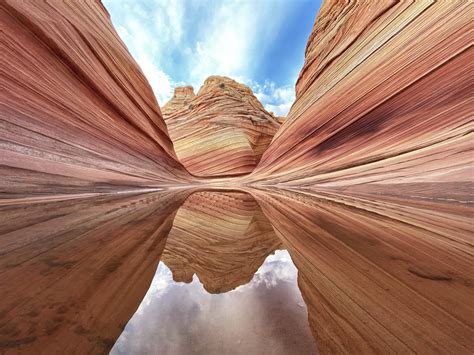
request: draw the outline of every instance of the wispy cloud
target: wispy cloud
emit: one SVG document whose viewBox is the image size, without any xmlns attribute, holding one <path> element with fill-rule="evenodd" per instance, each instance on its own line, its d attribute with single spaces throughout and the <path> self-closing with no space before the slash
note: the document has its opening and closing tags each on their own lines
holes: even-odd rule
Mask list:
<svg viewBox="0 0 474 355">
<path fill-rule="evenodd" d="M 274 82 L 265 81 L 263 85 L 255 82 L 249 84 L 256 96 L 263 105 L 267 111 L 272 112 L 278 116 L 286 116 L 291 107 L 291 106 L 295 99 L 295 92 L 294 87 L 290 86 L 286 86 L 280 87 L 276 86 Z"/>
<path fill-rule="evenodd" d="M 242 78 L 251 79 L 259 64 L 262 59 L 263 47 L 275 40 L 276 27 L 280 26 L 283 22 L 283 10 L 285 3 L 281 2 L 272 3 L 265 1 L 245 1 L 230 0 L 223 2 L 214 2 L 215 6 L 212 12 L 203 24 L 189 62 L 190 78 L 193 84 L 200 84 L 208 76 L 214 74 L 230 76 L 236 79 Z"/>
<path fill-rule="evenodd" d="M 209 75 L 224 75 L 249 84 L 267 109 L 279 115 L 285 115 L 291 104 L 294 96 L 292 87 L 276 87 L 269 77 L 268 82 L 260 83 L 254 79 L 263 59 L 264 48 L 277 41 L 276 35 L 285 23 L 285 15 L 292 2 L 278 1 L 260 1 L 238 0 L 214 1 L 158 0 L 104 0 L 119 34 L 140 66 L 151 85 L 160 105 L 164 105 L 172 96 L 174 87 L 185 83 L 193 85 L 197 89 Z"/>
</svg>

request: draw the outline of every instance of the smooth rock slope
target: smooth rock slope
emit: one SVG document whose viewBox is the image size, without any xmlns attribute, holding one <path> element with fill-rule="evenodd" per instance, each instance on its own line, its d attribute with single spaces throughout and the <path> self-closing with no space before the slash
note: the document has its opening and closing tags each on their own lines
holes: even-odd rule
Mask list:
<svg viewBox="0 0 474 355">
<path fill-rule="evenodd" d="M 0 59 L 0 194 L 7 197 L 36 194 L 56 194 L 89 191 L 109 191 L 120 187 L 159 186 L 183 181 L 191 177 L 177 160 L 157 102 L 146 79 L 112 26 L 109 15 L 100 2 L 94 1 L 71 2 L 67 1 L 1 1 L 0 12 L 2 53 Z"/>
<path fill-rule="evenodd" d="M 226 77 L 211 76 L 204 83 L 196 96 L 190 86 L 176 88 L 174 96 L 163 108 L 163 114 L 176 150 L 179 159 L 189 171 L 197 176 L 221 177 L 249 174 L 256 166 L 280 125 L 273 115 L 267 112 L 248 87 Z"/>
<path fill-rule="evenodd" d="M 296 85 L 296 100 L 287 118 L 264 155 L 250 180 L 259 184 L 281 184 L 290 186 L 326 188 L 431 199 L 467 202 L 472 194 L 473 163 L 472 152 L 472 85 L 473 55 L 469 27 L 472 12 L 466 1 L 420 1 L 412 2 L 380 1 L 328 1 L 322 5 L 307 45 L 305 61 Z"/>
</svg>

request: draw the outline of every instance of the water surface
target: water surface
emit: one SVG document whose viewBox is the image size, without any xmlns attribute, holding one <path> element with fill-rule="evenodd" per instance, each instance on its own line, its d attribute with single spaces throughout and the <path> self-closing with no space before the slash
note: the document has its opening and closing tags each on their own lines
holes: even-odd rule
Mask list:
<svg viewBox="0 0 474 355">
<path fill-rule="evenodd" d="M 400 200 L 397 196 L 342 194 L 326 191 L 250 190 L 242 191 L 200 191 L 184 189 L 151 193 L 132 193 L 0 201 L 0 354 L 32 353 L 113 354 L 211 354 L 215 353 L 246 354 L 276 353 L 295 354 L 347 352 L 360 353 L 471 353 L 474 348 L 473 260 L 472 206 L 467 204 L 427 202 L 421 199 Z"/>
<path fill-rule="evenodd" d="M 113 347 L 111 354 L 221 354 L 224 350 L 225 354 L 236 354 L 267 353 L 270 349 L 273 354 L 285 354 L 294 353 L 305 354 L 316 353 L 316 347 L 310 331 L 307 319 L 307 310 L 297 285 L 297 271 L 287 251 L 276 251 L 274 255 L 268 256 L 251 281 L 225 293 L 211 294 L 204 289 L 196 275 L 190 284 L 173 281 L 172 271 L 163 263 L 160 264 L 149 289 L 137 311 L 131 319 Z"/>
</svg>

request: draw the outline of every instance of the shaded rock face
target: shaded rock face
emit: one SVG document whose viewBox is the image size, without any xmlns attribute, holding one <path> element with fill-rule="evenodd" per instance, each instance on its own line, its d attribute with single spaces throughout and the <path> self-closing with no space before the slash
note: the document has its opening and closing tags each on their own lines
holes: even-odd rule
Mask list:
<svg viewBox="0 0 474 355">
<path fill-rule="evenodd" d="M 0 10 L 2 52 L 0 70 L 0 138 L 2 142 L 0 146 L 0 193 L 8 195 L 65 193 L 85 191 L 105 191 L 121 186 L 153 186 L 174 183 L 188 179 L 189 175 L 177 160 L 158 105 L 144 76 L 113 28 L 108 13 L 98 1 L 78 2 L 56 1 L 54 5 L 41 1 L 3 1 Z"/>
<path fill-rule="evenodd" d="M 249 282 L 268 255 L 281 248 L 281 243 L 268 220 L 263 214 L 257 203 L 251 195 L 241 192 L 209 192 L 197 192 L 190 196 L 179 210 L 177 214 L 161 259 L 172 271 L 174 281 L 191 283 L 194 273 L 198 277 L 204 288 L 210 293 L 220 293 L 227 292 Z"/>
<path fill-rule="evenodd" d="M 461 1 L 422 2 L 368 1 L 328 1 L 322 6 L 307 44 L 305 61 L 296 85 L 296 100 L 286 120 L 265 153 L 254 173 L 253 180 L 262 183 L 282 183 L 288 185 L 328 187 L 349 190 L 356 186 L 365 191 L 374 190 L 406 195 L 409 191 L 430 191 L 428 198 L 436 198 L 457 199 L 457 186 L 466 190 L 473 175 L 472 160 L 472 136 L 468 124 L 472 112 L 472 83 L 470 75 L 473 51 L 469 44 L 469 3 Z"/>
<path fill-rule="evenodd" d="M 198 176 L 227 176 L 247 174 L 253 170 L 271 141 L 280 124 L 271 114 L 266 111 L 248 87 L 226 77 L 210 76 L 195 96 L 191 87 L 176 88 L 174 96 L 163 108 L 163 114 L 176 150 L 179 159 L 190 172 Z"/>
</svg>

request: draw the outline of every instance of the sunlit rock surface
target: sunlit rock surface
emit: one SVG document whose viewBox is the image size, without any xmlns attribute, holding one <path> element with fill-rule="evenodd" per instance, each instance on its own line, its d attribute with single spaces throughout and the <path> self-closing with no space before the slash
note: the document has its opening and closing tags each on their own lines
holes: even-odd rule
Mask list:
<svg viewBox="0 0 474 355">
<path fill-rule="evenodd" d="M 190 178 L 177 160 L 156 100 L 144 76 L 113 28 L 107 10 L 97 1 L 72 2 L 66 1 L 4 1 L 0 4 L 2 52 L 0 66 L 0 145 L 0 192 L 3 196 L 101 191 L 114 190 L 119 186 L 154 186 L 173 183 Z"/>
<path fill-rule="evenodd" d="M 5 1 L 0 4 L 1 38 L 0 99 L 0 354 L 108 353 L 138 311 L 162 260 L 177 288 L 194 287 L 202 298 L 212 295 L 209 318 L 236 320 L 232 325 L 209 334 L 206 321 L 189 322 L 199 308 L 192 296 L 168 299 L 167 321 L 152 323 L 155 331 L 168 331 L 170 322 L 186 354 L 196 345 L 230 354 L 245 346 L 246 353 L 263 353 L 258 334 L 270 338 L 283 353 L 312 353 L 311 341 L 298 341 L 309 325 L 320 353 L 435 353 L 472 354 L 474 347 L 472 188 L 472 82 L 469 2 L 325 1 L 308 42 L 305 63 L 296 86 L 297 99 L 284 121 L 265 112 L 249 89 L 227 78 L 211 77 L 196 96 L 190 87 L 180 88 L 165 108 L 166 120 L 177 150 L 175 154 L 159 108 L 144 77 L 111 26 L 108 14 L 99 2 L 39 1 Z M 239 303 L 243 310 L 255 309 L 251 323 L 220 300 L 251 287 L 263 264 L 276 249 L 286 249 L 298 271 L 298 284 L 304 304 L 299 304 L 292 285 L 281 288 L 286 296 L 264 289 Z M 139 195 L 135 188 L 166 187 L 160 192 Z M 183 189 L 183 183 L 201 183 L 200 192 Z M 183 166 L 196 174 L 221 179 L 194 179 Z M 308 323 L 301 323 L 301 311 L 308 311 Z M 194 334 L 210 335 L 193 343 Z M 205 184 L 214 191 L 201 191 Z"/>
<path fill-rule="evenodd" d="M 472 154 L 472 82 L 471 78 L 473 53 L 470 37 L 471 5 L 464 1 L 328 1 L 322 6 L 307 44 L 305 62 L 296 85 L 296 100 L 287 118 L 260 162 L 251 179 L 261 184 L 280 184 L 302 187 L 326 187 L 344 190 L 371 191 L 436 200 L 472 200 L 473 159 Z"/>
<path fill-rule="evenodd" d="M 196 96 L 191 86 L 176 88 L 173 98 L 163 107 L 163 114 L 176 150 L 179 159 L 190 172 L 198 176 L 227 176 L 247 174 L 253 170 L 271 141 L 280 124 L 271 114 L 266 111 L 250 89 L 246 86 L 226 77 L 212 76 L 207 79 Z"/>
<path fill-rule="evenodd" d="M 255 200 L 250 195 L 240 192 L 198 192 L 189 197 L 179 211 L 169 235 L 166 249 L 161 260 L 172 270 L 174 281 L 191 282 L 195 273 L 207 291 L 211 293 L 220 293 L 229 291 L 250 281 L 267 256 L 280 248 L 281 244 L 268 220 L 263 214 Z"/>
<path fill-rule="evenodd" d="M 174 90 L 174 94 L 172 98 L 163 106 L 162 111 L 166 120 L 167 114 L 171 115 L 176 111 L 188 108 L 191 102 L 196 96 L 194 92 L 194 88 L 191 86 L 184 86 L 182 87 L 176 87 Z"/>
</svg>

